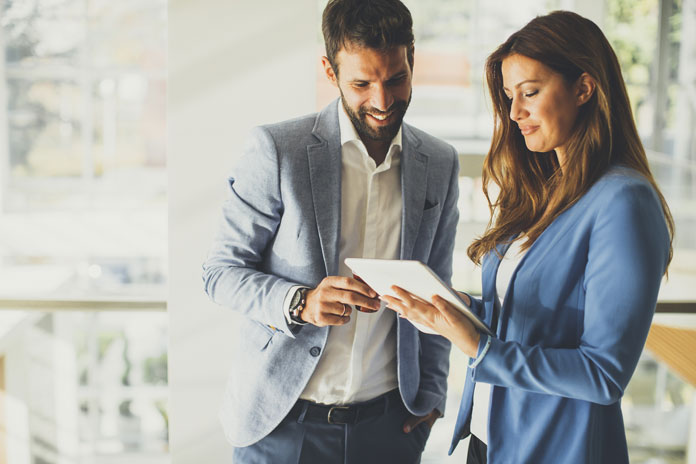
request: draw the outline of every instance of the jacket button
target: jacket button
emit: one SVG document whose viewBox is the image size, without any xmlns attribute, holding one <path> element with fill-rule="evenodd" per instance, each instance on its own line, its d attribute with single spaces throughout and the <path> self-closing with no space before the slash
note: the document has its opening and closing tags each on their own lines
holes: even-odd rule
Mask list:
<svg viewBox="0 0 696 464">
<path fill-rule="evenodd" d="M 321 351 L 321 350 L 319 347 L 315 346 L 310 349 L 310 354 L 314 357 L 318 357 Z"/>
</svg>

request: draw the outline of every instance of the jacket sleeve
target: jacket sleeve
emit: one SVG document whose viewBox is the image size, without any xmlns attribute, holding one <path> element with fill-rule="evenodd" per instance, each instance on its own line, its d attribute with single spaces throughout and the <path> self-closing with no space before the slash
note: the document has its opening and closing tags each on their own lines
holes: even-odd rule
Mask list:
<svg viewBox="0 0 696 464">
<path fill-rule="evenodd" d="M 227 307 L 263 324 L 272 326 L 292 337 L 292 332 L 285 318 L 283 304 L 287 292 L 296 284 L 259 270 L 264 255 L 275 234 L 283 213 L 283 206 L 280 187 L 280 170 L 278 156 L 274 141 L 268 131 L 260 127 L 253 130 L 248 144 L 229 181 L 229 195 L 223 206 L 222 219 L 207 259 L 203 265 L 203 279 L 206 292 L 215 303 Z"/>
<path fill-rule="evenodd" d="M 468 293 L 460 292 L 466 294 L 469 298 L 470 302 L 469 309 L 478 317 L 482 319 L 484 318 L 484 307 L 482 299 L 474 297 Z"/>
<path fill-rule="evenodd" d="M 650 327 L 662 276 L 666 268 L 669 250 L 669 239 L 660 202 L 651 187 L 646 184 L 629 183 L 621 186 L 603 206 L 596 208 L 597 213 L 590 233 L 587 260 L 582 283 L 585 291 L 583 326 L 578 346 L 571 348 L 551 348 L 537 345 L 525 346 L 517 342 L 492 339 L 489 351 L 471 374 L 475 381 L 530 391 L 579 399 L 601 404 L 611 404 L 620 399 L 635 369 Z"/>
<path fill-rule="evenodd" d="M 450 285 L 451 280 L 454 243 L 459 216 L 457 207 L 458 197 L 458 176 L 459 166 L 457 152 L 452 148 L 454 158 L 448 190 L 427 264 L 444 281 Z M 420 365 L 421 371 L 421 383 L 420 390 L 430 392 L 443 398 L 437 408 L 442 414 L 445 410 L 447 383 L 447 377 L 449 370 L 449 355 L 452 344 L 442 336 L 419 332 L 422 353 Z"/>
</svg>

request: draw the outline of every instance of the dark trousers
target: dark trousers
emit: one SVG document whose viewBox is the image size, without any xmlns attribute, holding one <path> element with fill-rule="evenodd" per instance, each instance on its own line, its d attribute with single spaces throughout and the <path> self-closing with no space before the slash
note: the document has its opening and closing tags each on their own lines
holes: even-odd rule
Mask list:
<svg viewBox="0 0 696 464">
<path fill-rule="evenodd" d="M 472 434 L 471 433 L 467 457 L 467 464 L 487 464 L 487 445 Z"/>
<path fill-rule="evenodd" d="M 294 417 L 298 411 L 297 407 L 268 435 L 258 442 L 247 447 L 235 448 L 233 455 L 233 464 L 416 464 L 420 462 L 420 457 L 430 432 L 429 426 L 423 422 L 407 434 L 403 432 L 403 424 L 410 415 L 398 395 L 388 394 L 375 400 L 384 401 L 384 412 L 362 419 L 358 416 L 354 423 L 342 424 L 330 424 L 325 418 L 311 417 L 302 411 L 307 409 L 306 402 L 301 402 L 298 417 Z"/>
</svg>

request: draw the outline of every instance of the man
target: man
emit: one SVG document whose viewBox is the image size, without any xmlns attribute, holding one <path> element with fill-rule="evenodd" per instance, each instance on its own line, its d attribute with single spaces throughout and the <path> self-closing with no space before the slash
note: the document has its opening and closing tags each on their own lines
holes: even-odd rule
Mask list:
<svg viewBox="0 0 696 464">
<path fill-rule="evenodd" d="M 353 275 L 343 262 L 348 257 L 422 260 L 444 280 L 450 281 L 454 238 L 457 221 L 458 161 L 454 148 L 402 122 L 411 97 L 414 46 L 410 12 L 397 0 L 330 0 L 324 12 L 322 26 L 328 56 L 321 58 L 328 78 L 337 86 L 342 96 L 319 113 L 255 129 L 244 156 L 230 180 L 230 196 L 224 206 L 224 221 L 204 267 L 205 290 L 216 303 L 232 308 L 245 316 L 238 333 L 221 418 L 227 438 L 234 447 L 235 463 L 418 463 L 432 425 L 444 410 L 450 345 L 443 337 L 424 334 L 382 307 L 377 294 Z"/>
</svg>

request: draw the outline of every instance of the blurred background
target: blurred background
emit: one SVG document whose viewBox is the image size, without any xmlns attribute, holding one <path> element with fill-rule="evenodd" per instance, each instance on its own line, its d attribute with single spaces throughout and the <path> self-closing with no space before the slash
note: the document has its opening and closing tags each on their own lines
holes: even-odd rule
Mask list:
<svg viewBox="0 0 696 464">
<path fill-rule="evenodd" d="M 319 18 L 327 0 L 245 2 L 174 0 L 0 0 L 0 463 L 156 463 L 227 462 L 230 453 L 216 419 L 228 367 L 226 352 L 235 315 L 206 301 L 199 275 L 225 195 L 225 182 L 251 127 L 316 111 L 339 95 L 320 72 L 319 59 L 323 52 Z M 405 120 L 453 144 L 460 151 L 460 221 L 457 234 L 454 287 L 476 293 L 480 288 L 480 273 L 466 259 L 465 247 L 486 225 L 489 213 L 481 191 L 480 170 L 490 140 L 492 119 L 482 74 L 485 57 L 510 34 L 537 15 L 556 9 L 571 9 L 592 19 L 603 29 L 619 56 L 639 129 L 654 172 L 676 219 L 675 254 L 668 281 L 663 284 L 655 322 L 645 352 L 623 400 L 632 463 L 696 463 L 696 233 L 696 0 L 534 0 L 520 1 L 404 0 L 415 18 L 416 50 L 413 100 Z M 463 384 L 465 357 L 453 351 L 447 415 L 436 424 L 423 457 L 423 463 L 465 462 L 466 443 L 461 443 L 453 458 L 445 458 Z"/>
<path fill-rule="evenodd" d="M 124 1 L 84 0 L 0 0 L 0 425 L 0 463 L 169 463 L 168 447 L 166 277 L 167 273 L 166 76 L 167 3 L 163 0 Z"/>
</svg>

